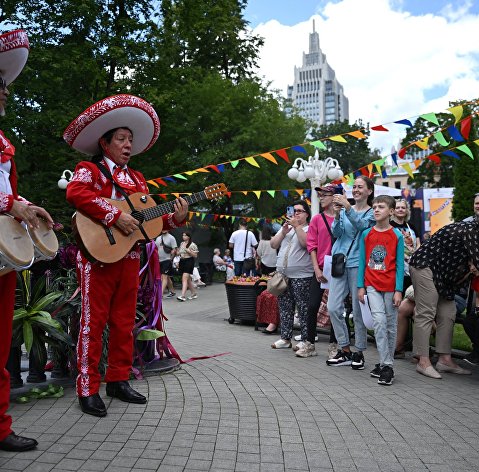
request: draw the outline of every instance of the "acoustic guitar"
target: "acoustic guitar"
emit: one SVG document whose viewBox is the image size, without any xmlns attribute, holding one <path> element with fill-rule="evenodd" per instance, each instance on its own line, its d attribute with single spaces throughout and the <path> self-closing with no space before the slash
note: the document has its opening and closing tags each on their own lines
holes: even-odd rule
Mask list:
<svg viewBox="0 0 479 472">
<path fill-rule="evenodd" d="M 78 209 L 73 218 L 73 227 L 77 241 L 86 257 L 93 262 L 113 263 L 123 258 L 130 250 L 135 243 L 146 240 L 140 229 L 136 230 L 131 235 L 125 235 L 121 230 L 114 226 L 108 228 L 97 220 L 91 218 Z M 153 198 L 148 195 L 139 192 L 128 196 L 135 210 L 131 211 L 130 207 L 125 200 L 104 199 L 123 212 L 129 213 L 140 222 L 149 240 L 156 238 L 162 232 L 163 222 L 161 216 L 174 212 L 173 201 L 157 205 Z M 228 190 L 225 185 L 221 183 L 206 187 L 203 191 L 183 197 L 190 205 L 206 199 L 210 200 L 218 198 L 226 194 Z"/>
</svg>

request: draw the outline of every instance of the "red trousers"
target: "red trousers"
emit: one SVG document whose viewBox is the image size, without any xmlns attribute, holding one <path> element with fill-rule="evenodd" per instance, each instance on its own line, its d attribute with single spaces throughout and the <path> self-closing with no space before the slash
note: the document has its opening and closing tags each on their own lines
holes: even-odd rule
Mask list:
<svg viewBox="0 0 479 472">
<path fill-rule="evenodd" d="M 101 380 L 98 367 L 102 351 L 102 333 L 107 322 L 109 327 L 108 365 L 104 381 L 111 382 L 128 380 L 132 365 L 133 355 L 133 336 L 132 332 L 136 313 L 137 295 L 139 283 L 139 251 L 132 251 L 120 261 L 110 264 L 92 264 L 85 259 L 79 251 L 77 258 L 77 274 L 80 282 L 82 301 L 82 310 L 77 348 L 78 375 L 76 384 L 78 396 L 83 397 L 98 393 Z"/>
<path fill-rule="evenodd" d="M 12 323 L 15 299 L 16 276 L 16 272 L 12 272 L 0 277 L 0 442 L 4 439 L 12 432 L 11 427 L 12 420 L 10 416 L 6 414 L 9 406 L 10 388 L 10 377 L 8 372 L 5 368 L 9 356 L 12 336 Z"/>
</svg>

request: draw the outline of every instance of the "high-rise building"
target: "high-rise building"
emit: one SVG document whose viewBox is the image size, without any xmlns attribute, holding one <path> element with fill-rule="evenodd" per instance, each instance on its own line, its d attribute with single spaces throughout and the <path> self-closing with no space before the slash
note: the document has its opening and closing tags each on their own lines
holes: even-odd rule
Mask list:
<svg viewBox="0 0 479 472">
<path fill-rule="evenodd" d="M 315 22 L 313 19 L 313 31 L 309 36 L 309 53 L 303 53 L 302 66 L 294 68 L 294 84 L 287 89 L 288 103 L 297 108 L 303 117 L 311 120 L 319 125 L 328 124 L 349 119 L 349 103 L 347 98 L 344 94 L 343 87 L 335 77 L 335 72 L 328 63 L 320 48 L 319 35 L 315 30 Z M 287 108 L 287 112 L 291 111 Z"/>
</svg>

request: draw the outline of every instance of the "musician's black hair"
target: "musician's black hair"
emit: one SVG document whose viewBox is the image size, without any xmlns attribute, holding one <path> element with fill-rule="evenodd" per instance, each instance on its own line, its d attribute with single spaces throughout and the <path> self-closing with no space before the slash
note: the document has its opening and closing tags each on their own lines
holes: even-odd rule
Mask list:
<svg viewBox="0 0 479 472">
<path fill-rule="evenodd" d="M 111 143 L 112 138 L 115 133 L 118 129 L 126 129 L 131 132 L 132 136 L 133 134 L 132 130 L 129 127 L 125 126 L 121 126 L 112 129 L 103 134 L 101 138 L 99 139 L 105 139 L 105 140 L 108 144 Z M 98 145 L 100 152 L 92 157 L 91 160 L 94 163 L 100 163 L 103 158 L 103 154 L 99 143 Z"/>
</svg>

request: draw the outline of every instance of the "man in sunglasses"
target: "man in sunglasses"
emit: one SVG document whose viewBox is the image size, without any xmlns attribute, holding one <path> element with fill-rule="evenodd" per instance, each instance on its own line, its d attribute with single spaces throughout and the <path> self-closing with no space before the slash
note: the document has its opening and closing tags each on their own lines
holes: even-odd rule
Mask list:
<svg viewBox="0 0 479 472">
<path fill-rule="evenodd" d="M 4 450 L 16 452 L 26 451 L 34 448 L 38 445 L 37 440 L 15 435 L 11 429 L 12 418 L 6 414 L 9 405 L 10 387 L 9 374 L 5 367 L 9 356 L 12 334 L 12 321 L 14 309 L 16 278 L 16 272 L 12 271 L 0 277 L 0 426 L 0 450 Z M 25 223 L 31 228 L 37 228 L 39 224 L 39 217 L 44 218 L 52 228 L 54 222 L 44 209 L 31 204 L 18 195 L 16 169 L 14 160 L 15 148 L 0 130 L 0 214 L 6 213 Z M 25 65 L 28 55 L 29 45 L 26 33 L 20 29 L 0 35 L 0 116 L 4 116 L 9 94 L 8 86 L 19 74 Z"/>
</svg>

